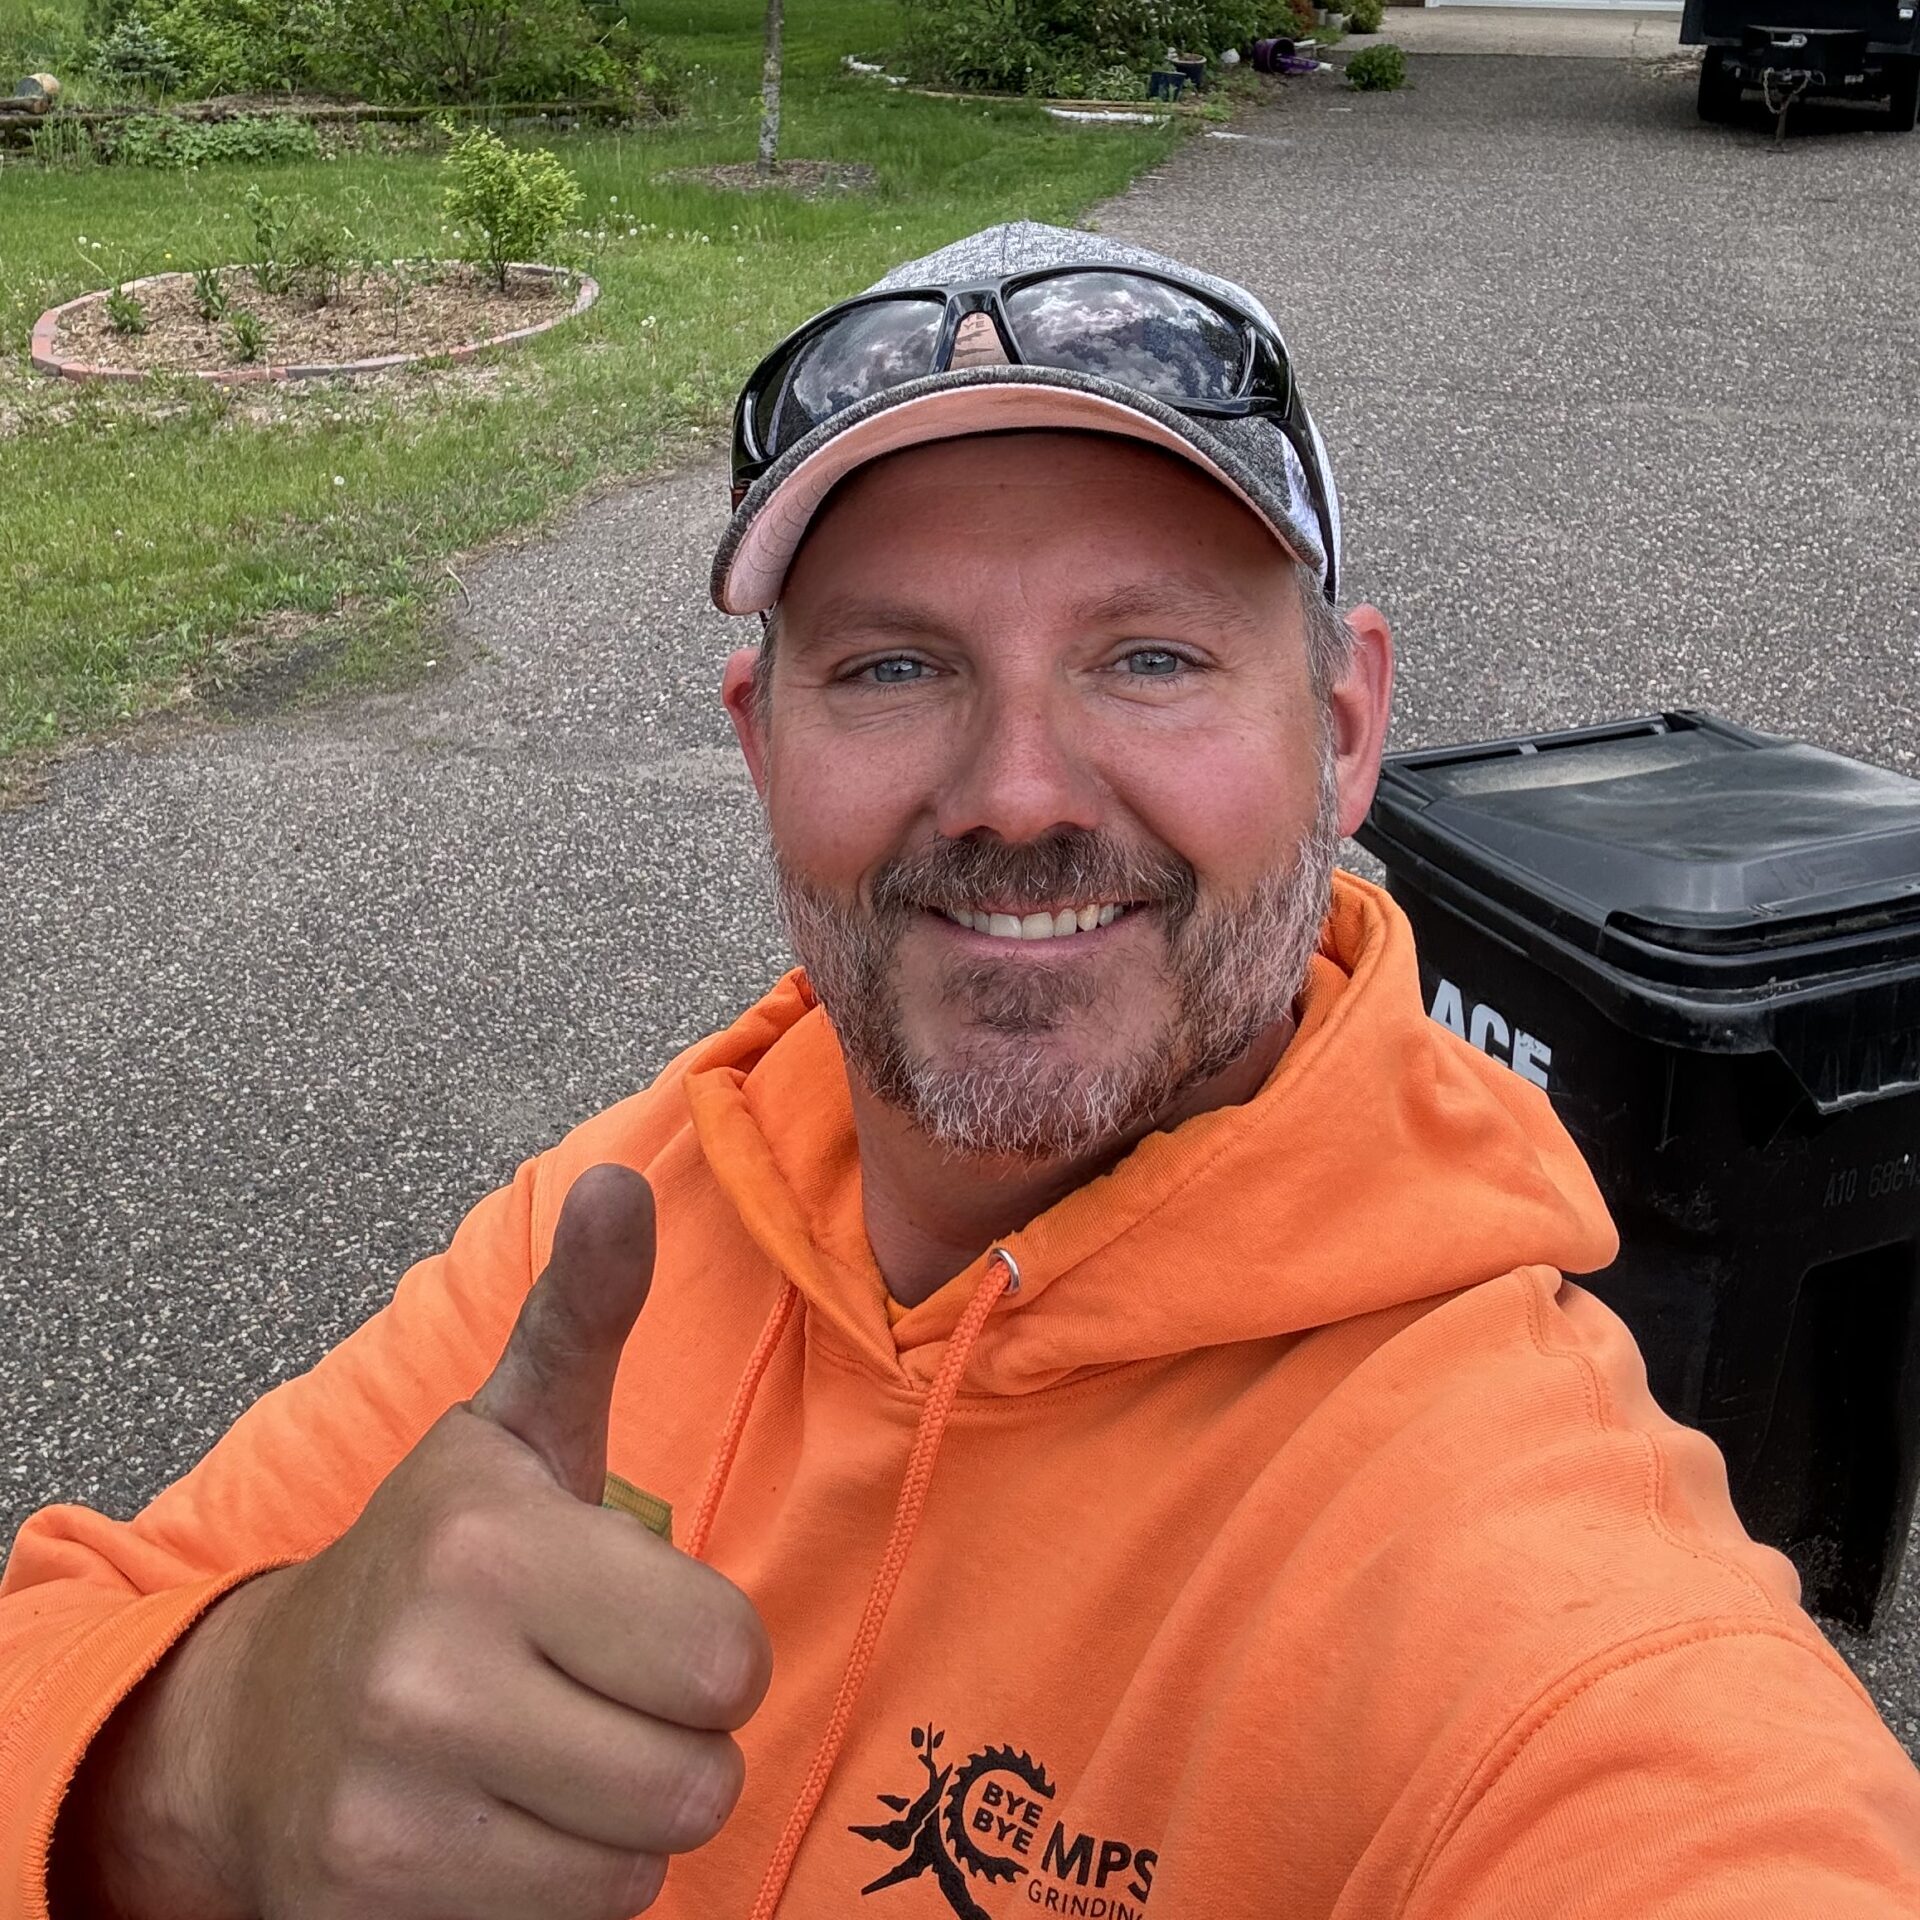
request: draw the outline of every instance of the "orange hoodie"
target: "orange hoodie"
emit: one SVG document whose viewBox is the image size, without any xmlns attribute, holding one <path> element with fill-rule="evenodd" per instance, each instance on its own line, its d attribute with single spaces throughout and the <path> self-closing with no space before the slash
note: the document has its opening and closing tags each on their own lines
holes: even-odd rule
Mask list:
<svg viewBox="0 0 1920 1920">
<path fill-rule="evenodd" d="M 1605 1264 L 1616 1241 L 1586 1170 L 1539 1093 L 1423 1017 L 1408 926 L 1386 897 L 1343 875 L 1297 1038 L 1259 1096 L 1154 1136 L 893 1324 L 864 1232 L 845 1072 L 830 1029 L 796 975 L 639 1095 L 584 1125 L 471 1213 L 447 1252 L 412 1269 L 388 1306 L 306 1375 L 265 1396 L 195 1469 L 126 1525 L 74 1506 L 45 1508 L 23 1527 L 0 1590 L 0 1835 L 8 1915 L 45 1916 L 45 1853 L 60 1799 L 94 1730 L 204 1607 L 242 1578 L 319 1551 L 440 1413 L 487 1376 L 547 1248 L 569 1181 L 602 1159 L 643 1169 L 659 1196 L 660 1263 L 613 1402 L 612 1468 L 674 1503 L 681 1533 L 754 1598 L 776 1649 L 773 1689 L 744 1735 L 749 1784 L 720 1838 L 672 1867 L 659 1915 L 931 1920 L 1039 1913 L 1112 1920 L 1248 1914 L 1287 1920 L 1747 1920 L 1770 1915 L 1872 1920 L 1920 1914 L 1920 1777 L 1799 1605 L 1791 1564 L 1742 1533 L 1712 1444 L 1658 1412 L 1623 1324 L 1562 1274 Z"/>
</svg>

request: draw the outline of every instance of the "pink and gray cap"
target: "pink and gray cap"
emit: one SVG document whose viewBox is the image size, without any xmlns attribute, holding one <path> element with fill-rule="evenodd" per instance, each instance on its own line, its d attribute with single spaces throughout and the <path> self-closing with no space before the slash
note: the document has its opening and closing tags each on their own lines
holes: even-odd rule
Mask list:
<svg viewBox="0 0 1920 1920">
<path fill-rule="evenodd" d="M 1339 506 L 1319 431 L 1308 423 L 1326 488 L 1335 552 L 1328 556 L 1300 460 L 1271 418 L 1205 418 L 1182 413 L 1148 394 L 1090 373 L 1039 366 L 991 364 L 957 367 L 876 391 L 833 415 L 784 452 L 750 487 L 725 530 L 712 567 L 712 599 L 723 612 L 743 614 L 770 609 L 815 512 L 839 480 L 873 459 L 912 445 L 973 434 L 1040 429 L 1102 432 L 1154 444 L 1200 467 L 1266 522 L 1286 548 L 1324 580 L 1339 564 Z M 1178 274 L 1273 323 L 1266 309 L 1245 288 L 1140 248 L 1099 235 L 1026 221 L 997 225 L 892 270 L 869 291 L 974 283 L 1054 265 L 1109 265 Z"/>
</svg>

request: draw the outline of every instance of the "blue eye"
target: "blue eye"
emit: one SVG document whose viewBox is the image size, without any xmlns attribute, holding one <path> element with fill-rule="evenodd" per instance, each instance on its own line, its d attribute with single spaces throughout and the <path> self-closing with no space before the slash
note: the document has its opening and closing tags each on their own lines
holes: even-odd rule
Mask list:
<svg viewBox="0 0 1920 1920">
<path fill-rule="evenodd" d="M 1125 656 L 1125 664 L 1130 674 L 1136 677 L 1173 677 L 1188 663 L 1181 656 L 1165 648 L 1142 648 L 1133 650 Z"/>
<path fill-rule="evenodd" d="M 860 677 L 868 678 L 873 684 L 884 685 L 908 684 L 922 677 L 925 671 L 924 663 L 908 657 L 894 657 L 871 663 L 860 671 Z"/>
</svg>

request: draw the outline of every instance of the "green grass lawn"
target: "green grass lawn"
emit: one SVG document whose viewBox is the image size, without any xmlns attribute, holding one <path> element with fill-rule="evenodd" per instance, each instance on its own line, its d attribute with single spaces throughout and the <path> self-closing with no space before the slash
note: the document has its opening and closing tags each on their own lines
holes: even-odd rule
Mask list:
<svg viewBox="0 0 1920 1920">
<path fill-rule="evenodd" d="M 247 185 L 340 207 L 379 245 L 413 255 L 442 246 L 438 160 L 424 153 L 188 172 L 0 166 L 0 562 L 0 752 L 54 741 L 258 675 L 296 646 L 324 683 L 401 676 L 420 658 L 461 551 L 538 517 L 597 478 L 635 474 L 718 442 L 737 381 L 779 333 L 818 306 L 870 282 L 894 261 L 1001 218 L 1065 222 L 1166 154 L 1177 135 L 1160 129 L 1067 127 L 1028 105 L 927 100 L 841 73 L 841 55 L 886 47 L 898 29 L 891 0 L 813 0 L 789 13 L 785 155 L 870 163 L 880 179 L 874 193 L 813 202 L 661 181 L 665 170 L 752 156 L 757 129 L 760 0 L 654 0 L 639 13 L 692 67 L 688 111 L 670 126 L 557 137 L 605 234 L 588 263 L 605 290 L 593 312 L 480 372 L 432 370 L 371 381 L 221 392 L 183 383 L 133 391 L 58 382 L 27 371 L 27 335 L 44 307 L 130 274 L 245 255 Z M 0 0 L 0 39 L 24 1 Z"/>
</svg>

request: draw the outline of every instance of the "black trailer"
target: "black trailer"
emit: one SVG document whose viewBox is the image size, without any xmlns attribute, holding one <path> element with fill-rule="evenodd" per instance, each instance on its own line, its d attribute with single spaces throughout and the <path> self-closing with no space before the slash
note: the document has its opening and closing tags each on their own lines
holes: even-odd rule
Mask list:
<svg viewBox="0 0 1920 1920">
<path fill-rule="evenodd" d="M 1782 117 L 1793 101 L 1804 98 L 1876 99 L 1886 103 L 1882 125 L 1897 131 L 1912 131 L 1920 117 L 1920 7 L 1915 0 L 1685 0 L 1679 40 L 1706 48 L 1699 83 L 1698 106 L 1701 119 L 1724 124 L 1738 117 L 1746 90 L 1755 90 L 1770 113 Z"/>
</svg>

